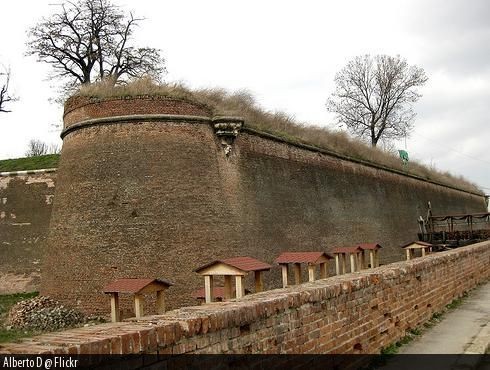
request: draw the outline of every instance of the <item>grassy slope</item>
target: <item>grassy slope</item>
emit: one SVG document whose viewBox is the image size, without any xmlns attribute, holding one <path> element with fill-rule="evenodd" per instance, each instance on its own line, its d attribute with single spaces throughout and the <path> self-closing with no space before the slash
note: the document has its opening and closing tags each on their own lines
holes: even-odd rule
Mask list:
<svg viewBox="0 0 490 370">
<path fill-rule="evenodd" d="M 58 164 L 59 158 L 59 154 L 51 154 L 35 157 L 18 158 L 14 159 L 0 160 L 0 172 L 18 171 L 25 170 L 31 170 L 51 168 L 56 168 Z"/>
<path fill-rule="evenodd" d="M 38 295 L 38 292 L 32 292 L 30 293 L 21 293 L 6 295 L 0 295 L 0 343 L 5 342 L 11 342 L 23 337 L 30 336 L 32 333 L 26 331 L 18 330 L 7 330 L 7 318 L 8 312 L 13 305 L 18 302 L 27 299 L 32 298 Z"/>
</svg>

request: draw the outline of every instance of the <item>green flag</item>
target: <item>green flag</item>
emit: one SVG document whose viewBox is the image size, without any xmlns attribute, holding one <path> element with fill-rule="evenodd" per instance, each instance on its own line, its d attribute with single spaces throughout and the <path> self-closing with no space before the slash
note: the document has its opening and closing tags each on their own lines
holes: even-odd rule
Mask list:
<svg viewBox="0 0 490 370">
<path fill-rule="evenodd" d="M 409 159 L 408 152 L 404 150 L 398 150 L 400 158 L 401 158 L 404 163 L 405 161 L 405 163 L 409 161 Z"/>
</svg>

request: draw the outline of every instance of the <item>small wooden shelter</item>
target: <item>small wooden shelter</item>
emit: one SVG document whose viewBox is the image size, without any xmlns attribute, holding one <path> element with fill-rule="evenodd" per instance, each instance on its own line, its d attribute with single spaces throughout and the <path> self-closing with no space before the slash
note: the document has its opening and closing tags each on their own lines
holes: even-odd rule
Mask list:
<svg viewBox="0 0 490 370">
<path fill-rule="evenodd" d="M 362 250 L 361 257 L 361 261 L 360 268 L 362 269 L 367 268 L 366 259 L 366 251 L 370 252 L 369 253 L 369 263 L 371 268 L 374 268 L 379 266 L 379 249 L 383 248 L 379 244 L 375 243 L 362 243 L 358 245 Z"/>
<path fill-rule="evenodd" d="M 220 275 L 224 276 L 224 299 L 231 299 L 232 293 L 232 276 L 235 276 L 235 286 L 236 298 L 240 298 L 244 296 L 245 292 L 243 280 L 244 276 L 251 272 L 254 272 L 255 278 L 255 292 L 261 292 L 263 289 L 263 279 L 262 272 L 270 270 L 271 265 L 250 257 L 245 256 L 243 257 L 237 257 L 214 261 L 198 268 L 194 271 L 205 277 L 205 302 L 209 303 L 213 301 L 213 294 L 214 290 L 213 283 L 213 278 Z"/>
<path fill-rule="evenodd" d="M 315 267 L 318 265 L 320 269 L 320 278 L 323 279 L 328 276 L 328 260 L 333 259 L 333 257 L 324 252 L 284 252 L 276 258 L 275 262 L 281 266 L 282 270 L 282 279 L 283 287 L 288 286 L 288 268 L 289 264 L 293 265 L 294 276 L 296 285 L 301 284 L 301 264 L 304 263 L 308 265 L 308 276 L 310 282 L 315 280 Z"/>
<path fill-rule="evenodd" d="M 332 252 L 335 257 L 336 275 L 345 274 L 346 272 L 347 256 L 350 260 L 350 272 L 360 271 L 360 268 L 363 249 L 358 246 L 354 246 L 352 247 L 338 247 L 334 248 Z"/>
<path fill-rule="evenodd" d="M 144 294 L 156 293 L 157 305 L 157 313 L 162 315 L 165 311 L 164 291 L 174 284 L 164 279 L 118 279 L 108 284 L 104 289 L 104 293 L 111 295 L 111 316 L 112 322 L 116 322 L 120 321 L 119 301 L 119 293 L 125 293 L 134 294 L 134 300 L 135 314 L 136 318 L 143 316 L 144 304 Z"/>
<path fill-rule="evenodd" d="M 433 244 L 421 241 L 414 241 L 402 246 L 406 251 L 406 259 L 409 260 L 414 258 L 415 257 L 415 253 L 416 249 L 421 251 L 421 256 L 423 257 L 427 254 L 431 253 L 433 249 L 434 245 Z"/>
</svg>

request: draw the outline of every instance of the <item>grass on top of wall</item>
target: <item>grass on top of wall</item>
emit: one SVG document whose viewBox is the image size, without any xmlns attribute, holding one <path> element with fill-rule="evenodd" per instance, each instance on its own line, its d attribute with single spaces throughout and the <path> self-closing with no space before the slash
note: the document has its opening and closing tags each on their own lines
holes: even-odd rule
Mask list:
<svg viewBox="0 0 490 370">
<path fill-rule="evenodd" d="M 41 156 L 20 158 L 3 160 L 0 160 L 0 172 L 6 172 L 28 170 L 35 170 L 40 169 L 55 168 L 57 167 L 60 155 L 58 154 L 50 154 Z"/>
<path fill-rule="evenodd" d="M 293 117 L 285 113 L 268 111 L 260 107 L 251 93 L 243 90 L 232 92 L 219 88 L 200 89 L 192 90 L 180 83 L 172 84 L 158 84 L 148 79 L 141 79 L 130 83 L 116 86 L 106 82 L 93 83 L 81 86 L 74 96 L 84 96 L 98 99 L 152 96 L 162 96 L 187 100 L 202 104 L 210 108 L 214 115 L 227 115 L 240 116 L 244 118 L 246 126 L 284 138 L 285 140 L 309 145 L 328 150 L 344 156 L 380 165 L 411 174 L 429 180 L 484 195 L 482 191 L 475 185 L 462 177 L 453 175 L 447 172 L 441 172 L 412 161 L 404 166 L 396 153 L 384 151 L 366 144 L 359 140 L 349 137 L 346 133 L 331 131 L 325 128 L 296 121 Z"/>
</svg>

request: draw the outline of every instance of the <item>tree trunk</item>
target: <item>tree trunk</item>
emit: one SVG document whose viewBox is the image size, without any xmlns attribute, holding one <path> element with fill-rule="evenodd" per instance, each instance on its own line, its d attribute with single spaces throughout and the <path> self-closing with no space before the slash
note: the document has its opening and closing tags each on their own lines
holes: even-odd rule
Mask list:
<svg viewBox="0 0 490 370">
<path fill-rule="evenodd" d="M 376 147 L 378 139 L 377 140 L 376 134 L 374 128 L 374 124 L 371 124 L 371 143 L 372 147 Z"/>
</svg>

